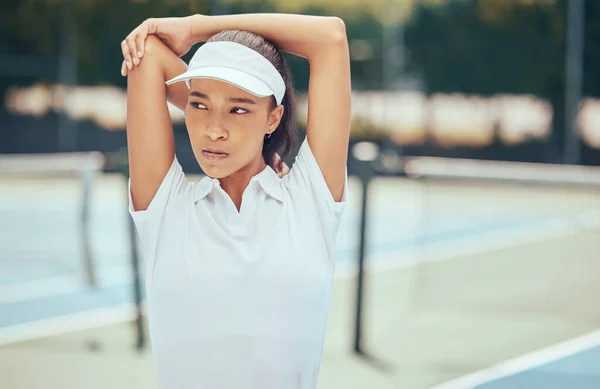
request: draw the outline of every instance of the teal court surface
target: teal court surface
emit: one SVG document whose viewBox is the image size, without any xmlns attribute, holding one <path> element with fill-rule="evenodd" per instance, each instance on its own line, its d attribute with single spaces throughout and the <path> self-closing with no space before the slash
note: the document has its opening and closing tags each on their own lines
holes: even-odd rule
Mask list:
<svg viewBox="0 0 600 389">
<path fill-rule="evenodd" d="M 565 388 L 584 389 L 592 389 L 600 387 L 600 330 L 586 335 L 513 360 L 507 361 L 493 368 L 471 374 L 436 387 L 435 389 L 457 389 L 461 388 L 488 389 L 517 389 L 536 388 L 559 389 Z"/>
<path fill-rule="evenodd" d="M 350 201 L 338 234 L 336 289 L 320 384 L 320 388 L 351 387 L 465 389 L 570 388 L 577 389 L 600 388 L 600 306 L 597 302 L 600 295 L 600 195 L 590 190 L 469 182 L 423 182 L 393 179 L 375 179 L 370 189 L 367 256 L 369 279 L 365 348 L 395 368 L 383 371 L 348 355 L 352 321 L 354 277 L 359 230 L 360 185 L 350 179 Z M 94 188 L 91 219 L 92 248 L 99 285 L 92 289 L 85 282 L 77 209 L 79 195 L 76 180 L 1 179 L 0 188 L 0 362 L 29 360 L 50 365 L 61 358 L 68 358 L 63 350 L 60 358 L 43 356 L 55 343 L 70 344 L 81 337 L 101 339 L 133 354 L 132 343 L 120 323 L 131 319 L 132 294 L 125 185 L 118 176 L 100 176 Z M 11 371 L 11 388 L 35 387 L 34 378 L 20 376 L 17 369 Z M 129 364 L 117 359 L 97 362 L 105 369 L 119 369 L 110 363 Z M 61 361 L 75 366 L 85 360 L 74 351 L 73 358 Z M 155 386 L 151 374 L 141 387 Z M 96 388 L 80 381 L 76 385 Z"/>
</svg>

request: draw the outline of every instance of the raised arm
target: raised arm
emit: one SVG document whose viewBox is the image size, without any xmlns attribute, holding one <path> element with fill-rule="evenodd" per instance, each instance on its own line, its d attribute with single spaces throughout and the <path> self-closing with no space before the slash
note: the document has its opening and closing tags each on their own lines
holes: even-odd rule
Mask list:
<svg viewBox="0 0 600 389">
<path fill-rule="evenodd" d="M 187 65 L 163 43 L 157 37 L 150 36 L 146 39 L 145 46 L 144 60 L 128 72 L 127 89 L 127 135 L 131 189 L 133 203 L 135 211 L 146 210 L 174 160 L 174 138 L 171 121 L 167 106 L 167 93 L 176 105 L 184 105 L 188 92 L 185 84 L 171 85 L 167 91 L 165 81 L 185 71 Z"/>
<path fill-rule="evenodd" d="M 285 14 L 243 14 L 239 15 L 212 16 L 194 15 L 183 18 L 148 19 L 129 36 L 123 46 L 124 62 L 122 73 L 127 74 L 145 62 L 146 56 L 145 39 L 155 35 L 167 44 L 176 55 L 180 56 L 187 52 L 194 43 L 206 41 L 213 35 L 224 30 L 246 30 L 262 36 L 276 44 L 280 49 L 308 59 L 310 66 L 308 102 L 307 134 L 308 142 L 334 200 L 340 201 L 343 193 L 349 140 L 351 95 L 349 53 L 344 23 L 340 18 Z M 156 175 L 135 181 L 153 183 L 143 190 L 145 200 L 141 204 L 148 203 L 152 197 L 145 194 L 154 194 L 160 183 L 155 177 L 162 177 L 168 168 L 164 161 L 171 159 L 172 154 L 167 153 L 154 162 Z M 187 90 L 167 88 L 167 96 L 172 103 L 183 109 L 187 96 Z M 164 127 L 164 122 L 153 115 L 151 120 L 145 120 L 155 126 Z M 138 92 L 138 96 L 146 96 L 149 92 Z M 135 57 L 139 51 L 144 60 Z M 169 64 L 169 69 L 175 68 Z"/>
<path fill-rule="evenodd" d="M 217 32 L 229 29 L 246 30 L 260 35 L 273 42 L 281 49 L 308 59 L 310 66 L 310 75 L 308 97 L 308 111 L 307 132 L 308 142 L 333 197 L 337 201 L 341 201 L 345 178 L 350 126 L 351 92 L 349 52 L 344 23 L 340 18 L 283 14 L 244 14 L 240 15 L 211 16 L 195 15 L 190 17 L 192 39 L 197 42 L 204 41 Z"/>
</svg>

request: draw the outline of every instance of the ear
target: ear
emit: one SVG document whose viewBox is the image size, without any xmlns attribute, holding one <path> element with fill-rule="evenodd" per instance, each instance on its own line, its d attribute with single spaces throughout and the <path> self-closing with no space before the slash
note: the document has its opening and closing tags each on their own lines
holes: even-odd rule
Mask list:
<svg viewBox="0 0 600 389">
<path fill-rule="evenodd" d="M 273 109 L 269 115 L 267 123 L 268 129 L 270 134 L 271 133 L 277 129 L 282 118 L 284 111 L 284 105 L 280 105 Z"/>
</svg>

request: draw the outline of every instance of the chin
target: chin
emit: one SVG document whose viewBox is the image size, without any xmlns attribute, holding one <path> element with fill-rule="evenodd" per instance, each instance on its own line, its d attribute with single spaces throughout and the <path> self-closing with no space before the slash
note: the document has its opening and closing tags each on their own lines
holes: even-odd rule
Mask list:
<svg viewBox="0 0 600 389">
<path fill-rule="evenodd" d="M 229 174 L 221 168 L 213 166 L 211 166 L 208 164 L 201 163 L 200 166 L 203 172 L 210 177 L 213 178 L 219 179 L 225 177 Z"/>
<path fill-rule="evenodd" d="M 230 167 L 225 165 L 221 163 L 214 163 L 210 161 L 206 161 L 200 158 L 197 161 L 203 172 L 208 176 L 212 178 L 218 179 L 226 177 L 232 174 L 235 170 Z"/>
</svg>

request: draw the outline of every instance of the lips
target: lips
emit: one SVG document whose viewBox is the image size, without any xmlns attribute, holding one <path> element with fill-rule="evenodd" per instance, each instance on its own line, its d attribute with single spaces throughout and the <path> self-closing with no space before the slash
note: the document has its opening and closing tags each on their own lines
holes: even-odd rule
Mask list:
<svg viewBox="0 0 600 389">
<path fill-rule="evenodd" d="M 203 156 L 208 160 L 212 161 L 216 161 L 224 159 L 228 157 L 229 155 L 228 153 L 220 149 L 216 149 L 208 148 L 202 151 Z"/>
</svg>

